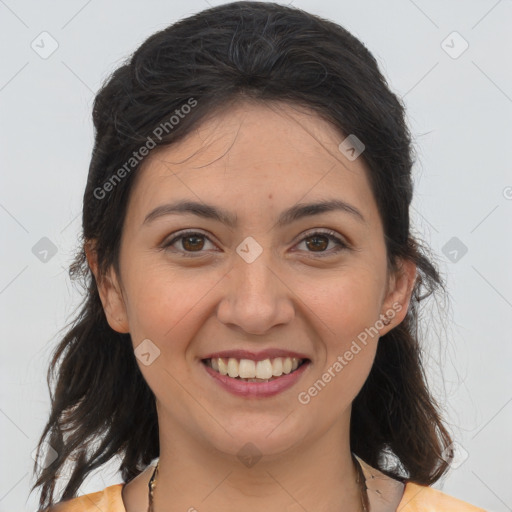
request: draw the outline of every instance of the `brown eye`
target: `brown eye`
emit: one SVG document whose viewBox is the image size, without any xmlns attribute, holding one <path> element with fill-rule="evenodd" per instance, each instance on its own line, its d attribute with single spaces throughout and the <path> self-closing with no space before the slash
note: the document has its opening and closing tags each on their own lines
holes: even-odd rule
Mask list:
<svg viewBox="0 0 512 512">
<path fill-rule="evenodd" d="M 205 245 L 207 243 L 212 243 L 206 235 L 199 232 L 189 231 L 187 232 L 182 232 L 176 236 L 175 236 L 168 242 L 164 242 L 161 247 L 161 248 L 178 254 L 182 256 L 200 256 L 206 254 Z"/>
<path fill-rule="evenodd" d="M 303 238 L 300 243 L 304 243 L 307 249 L 306 252 L 310 253 L 314 253 L 321 257 L 333 255 L 345 249 L 349 249 L 349 246 L 341 239 L 337 235 L 333 230 L 326 232 L 314 232 Z M 212 243 L 206 234 L 198 232 L 190 231 L 188 232 L 182 232 L 176 236 L 170 241 L 164 243 L 161 247 L 172 252 L 178 253 L 182 256 L 198 256 L 208 252 L 203 250 L 205 247 L 205 243 Z M 327 250 L 331 241 L 335 246 L 332 250 Z M 181 242 L 178 246 L 178 242 Z"/>
<path fill-rule="evenodd" d="M 315 252 L 320 251 L 324 251 L 327 247 L 329 243 L 328 237 L 324 235 L 313 235 L 313 236 L 306 238 L 305 241 L 307 247 Z"/>
<path fill-rule="evenodd" d="M 337 235 L 336 231 L 318 232 L 319 231 L 308 234 L 300 243 L 304 243 L 307 249 L 306 252 L 310 253 L 314 253 L 321 257 L 335 254 L 343 250 L 351 248 Z M 332 250 L 327 250 L 330 242 L 332 242 L 335 246 Z"/>
<path fill-rule="evenodd" d="M 182 248 L 188 251 L 192 251 L 201 250 L 204 245 L 204 236 L 189 235 L 181 238 L 182 242 Z"/>
</svg>

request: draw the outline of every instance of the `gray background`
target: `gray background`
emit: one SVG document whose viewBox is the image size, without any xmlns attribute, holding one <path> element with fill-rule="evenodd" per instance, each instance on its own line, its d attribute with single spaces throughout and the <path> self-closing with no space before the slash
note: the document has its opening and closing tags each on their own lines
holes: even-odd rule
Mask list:
<svg viewBox="0 0 512 512">
<path fill-rule="evenodd" d="M 405 100 L 418 158 L 415 167 L 416 195 L 412 211 L 416 232 L 432 246 L 448 282 L 452 306 L 437 304 L 446 320 L 426 323 L 427 366 L 434 390 L 447 411 L 450 427 L 458 442 L 458 455 L 448 476 L 435 485 L 443 491 L 493 511 L 512 510 L 511 467 L 512 388 L 510 367 L 512 322 L 511 227 L 512 214 L 512 58 L 512 1 L 454 1 L 398 0 L 382 2 L 374 1 L 295 0 L 292 4 L 338 22 L 360 38 L 375 55 L 393 90 Z M 28 495 L 33 481 L 31 457 L 50 409 L 45 376 L 50 354 L 80 297 L 66 276 L 79 232 L 81 200 L 93 141 L 91 110 L 93 97 L 103 80 L 151 34 L 182 17 L 223 2 L 199 0 L 156 2 L 77 0 L 47 2 L 0 0 L 1 67 L 0 76 L 1 161 L 0 212 L 1 235 L 0 306 L 2 337 L 0 424 L 1 439 L 0 512 L 36 509 L 36 494 Z M 122 480 L 111 464 L 84 481 L 80 493 L 97 491 Z"/>
</svg>

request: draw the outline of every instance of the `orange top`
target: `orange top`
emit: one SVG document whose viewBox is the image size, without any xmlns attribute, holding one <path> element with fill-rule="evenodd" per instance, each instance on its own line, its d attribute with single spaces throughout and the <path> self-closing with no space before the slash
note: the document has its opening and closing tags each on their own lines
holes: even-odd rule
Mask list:
<svg viewBox="0 0 512 512">
<path fill-rule="evenodd" d="M 403 496 L 395 512 L 485 512 L 485 510 L 459 500 L 431 487 L 414 484 L 409 482 L 405 486 Z M 60 503 L 54 512 L 126 512 L 121 493 L 124 484 L 116 484 L 106 488 L 102 491 L 85 495 Z"/>
<path fill-rule="evenodd" d="M 370 466 L 358 457 L 366 482 L 370 512 L 486 512 L 485 510 L 462 501 L 431 487 L 417 484 L 411 482 L 403 483 L 388 476 Z M 49 512 L 126 512 L 122 496 L 122 491 L 125 484 L 119 483 L 108 487 L 101 491 L 80 496 L 60 503 L 51 508 Z M 44 512 L 48 512 L 47 508 Z"/>
</svg>

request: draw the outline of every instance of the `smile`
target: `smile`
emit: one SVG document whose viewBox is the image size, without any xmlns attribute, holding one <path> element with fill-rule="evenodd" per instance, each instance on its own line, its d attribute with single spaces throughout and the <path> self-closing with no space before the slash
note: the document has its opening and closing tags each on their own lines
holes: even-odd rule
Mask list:
<svg viewBox="0 0 512 512">
<path fill-rule="evenodd" d="M 268 358 L 263 360 L 257 361 L 249 359 L 223 358 L 214 358 L 203 360 L 206 365 L 222 375 L 226 375 L 230 377 L 248 382 L 268 382 L 280 377 L 280 376 L 289 374 L 295 370 L 307 360 L 293 357 L 277 357 L 272 359 Z"/>
<path fill-rule="evenodd" d="M 273 396 L 293 386 L 300 378 L 310 365 L 311 361 L 307 359 L 301 359 L 294 357 L 278 357 L 259 360 L 218 357 L 202 359 L 202 366 L 218 385 L 233 394 L 247 398 L 261 398 Z"/>
</svg>

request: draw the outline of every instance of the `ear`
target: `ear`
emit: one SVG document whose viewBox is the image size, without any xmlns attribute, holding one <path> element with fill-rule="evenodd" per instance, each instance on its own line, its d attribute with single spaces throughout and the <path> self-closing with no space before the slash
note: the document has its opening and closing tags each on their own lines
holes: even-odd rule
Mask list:
<svg viewBox="0 0 512 512">
<path fill-rule="evenodd" d="M 99 294 L 106 317 L 109 324 L 112 329 L 120 333 L 128 333 L 129 329 L 125 303 L 118 280 L 117 276 L 112 266 L 106 275 L 101 275 L 98 268 L 97 253 L 94 247 L 94 241 L 86 241 L 84 248 L 89 266 L 95 278 Z"/>
<path fill-rule="evenodd" d="M 380 318 L 384 327 L 378 330 L 381 337 L 402 322 L 407 313 L 413 289 L 416 281 L 417 271 L 417 267 L 415 263 L 409 260 L 399 259 L 397 270 L 391 273 L 388 280 L 388 285 L 385 298 L 382 305 Z"/>
</svg>

